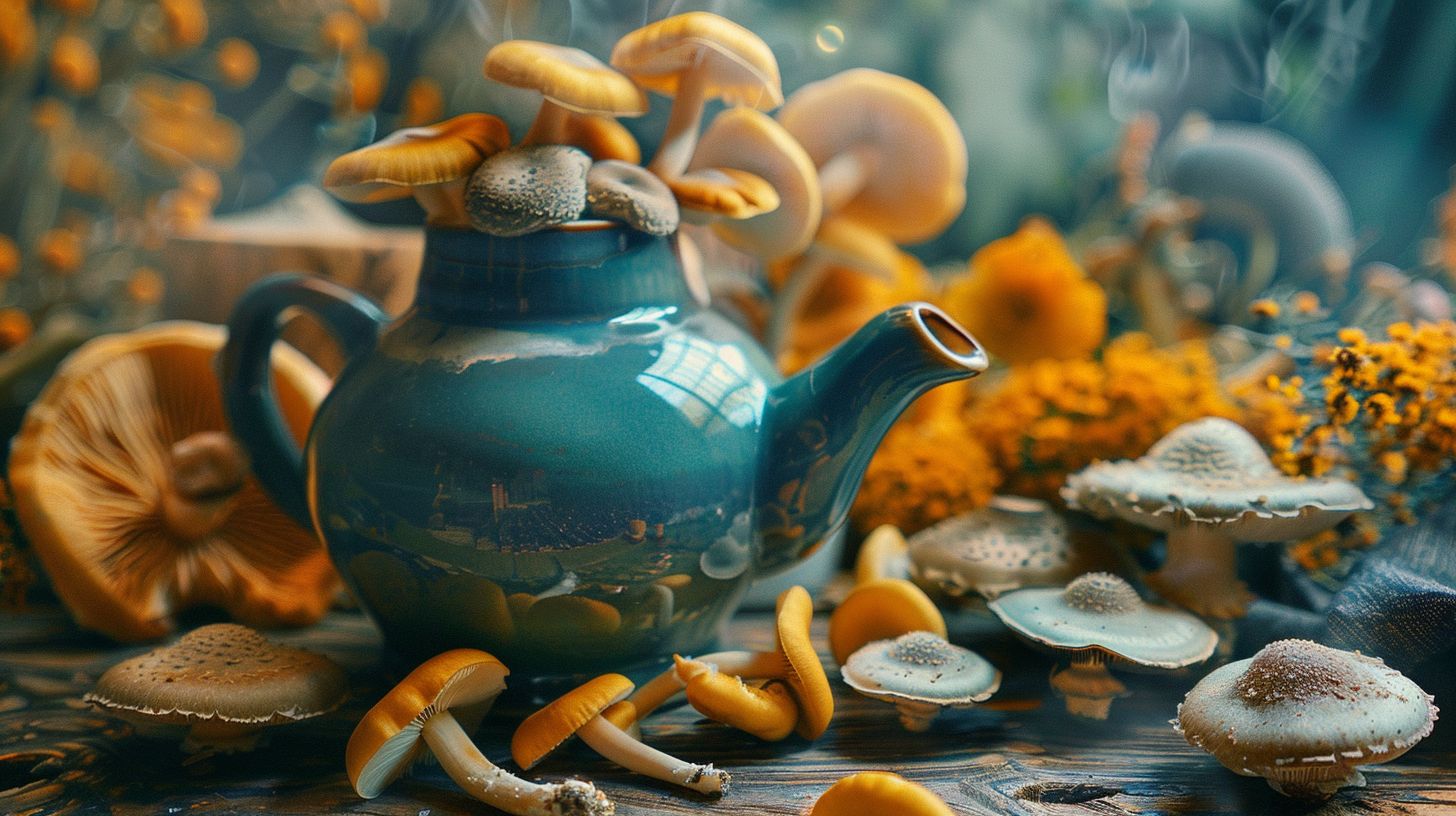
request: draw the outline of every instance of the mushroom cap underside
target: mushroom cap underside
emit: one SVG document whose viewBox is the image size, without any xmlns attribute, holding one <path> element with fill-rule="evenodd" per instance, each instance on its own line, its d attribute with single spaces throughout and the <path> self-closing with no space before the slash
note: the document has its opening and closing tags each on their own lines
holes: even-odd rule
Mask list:
<svg viewBox="0 0 1456 816">
<path fill-rule="evenodd" d="M 743 105 L 766 110 L 783 104 L 779 67 L 771 49 L 753 32 L 720 16 L 705 12 L 688 12 L 663 19 L 628 34 L 616 44 L 610 58 L 610 63 L 647 89 L 669 96 L 676 96 L 685 71 L 694 69 L 706 72 L 706 96 L 720 98 L 728 105 Z"/>
<path fill-rule="evenodd" d="M 578 114 L 614 116 L 640 116 L 648 110 L 648 103 L 644 92 L 630 79 L 581 49 L 530 40 L 509 40 L 496 45 L 487 54 L 482 68 L 486 77 L 510 86 L 537 91 L 553 103 Z"/>
</svg>

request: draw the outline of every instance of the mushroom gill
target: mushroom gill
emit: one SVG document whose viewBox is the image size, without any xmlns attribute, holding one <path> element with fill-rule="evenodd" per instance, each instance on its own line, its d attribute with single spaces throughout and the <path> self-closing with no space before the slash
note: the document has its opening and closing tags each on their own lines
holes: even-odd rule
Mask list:
<svg viewBox="0 0 1456 816">
<path fill-rule="evenodd" d="M 31 409 L 14 446 L 10 465 L 19 517 L 57 591 L 80 625 L 125 641 L 157 638 L 171 629 L 171 613 L 191 605 L 216 605 L 238 620 L 255 625 L 300 625 L 314 621 L 325 612 L 338 580 L 316 538 L 285 515 L 247 474 L 247 460 L 227 432 L 212 360 L 224 339 L 222 328 L 198 324 L 174 323 L 93 340 L 70 357 Z M 275 355 L 275 387 L 287 426 L 300 441 L 326 385 L 322 373 L 290 348 Z"/>
</svg>

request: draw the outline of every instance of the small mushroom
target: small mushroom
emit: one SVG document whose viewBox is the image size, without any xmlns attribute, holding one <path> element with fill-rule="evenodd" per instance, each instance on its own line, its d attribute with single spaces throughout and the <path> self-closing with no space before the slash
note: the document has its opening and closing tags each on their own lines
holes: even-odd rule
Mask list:
<svg viewBox="0 0 1456 816">
<path fill-rule="evenodd" d="M 1219 640 L 1216 633 L 1196 617 L 1180 610 L 1148 605 L 1124 579 L 1108 573 L 1094 572 L 1080 576 L 1064 588 L 1023 588 L 987 602 L 989 607 L 1015 634 L 1033 644 L 1064 655 L 1069 665 L 1054 670 L 1051 686 L 1065 698 L 1068 712 L 1099 721 L 1107 718 L 1112 699 L 1125 694 L 1127 689 L 1108 672 L 1108 662 L 1150 671 L 1167 671 L 1202 662 L 1211 655 Z"/>
<path fill-rule="evenodd" d="M 600 160 L 592 164 L 587 176 L 587 202 L 589 213 L 600 218 L 622 221 L 637 230 L 654 235 L 668 235 L 676 230 L 679 220 L 678 204 L 672 192 L 658 177 L 637 165 L 617 160 Z M 645 523 L 641 535 L 645 535 Z"/>
<path fill-rule="evenodd" d="M 915 631 L 929 631 L 943 638 L 947 635 L 946 624 L 940 611 L 921 589 L 907 580 L 895 578 L 884 578 L 857 585 L 831 614 L 829 625 L 829 645 L 837 663 L 843 667 L 855 651 L 872 642 L 892 638 Z"/>
<path fill-rule="evenodd" d="M 378 142 L 339 157 L 330 164 L 323 178 L 323 185 L 341 199 L 352 202 L 371 203 L 414 196 L 426 212 L 428 223 L 434 226 L 465 227 L 469 225 L 463 206 L 464 188 L 473 171 L 488 157 L 510 146 L 508 127 L 500 118 L 486 114 L 470 113 L 433 125 L 399 130 Z"/>
<path fill-rule="evenodd" d="M 337 708 L 347 695 L 348 685 L 344 671 L 323 655 L 274 644 L 252 629 L 235 624 L 212 624 L 189 632 L 175 643 L 116 664 L 101 675 L 94 690 L 84 695 L 84 701 L 141 724 L 180 724 L 190 727 L 182 746 L 188 753 L 229 753 L 254 749 L 263 728 L 317 717 Z"/>
<path fill-rule="evenodd" d="M 439 762 L 450 778 L 475 799 L 515 816 L 609 816 L 615 812 L 614 804 L 587 781 L 573 780 L 541 785 L 521 779 L 490 763 L 468 736 L 506 685 L 509 669 L 488 653 L 471 649 L 457 649 L 440 654 L 420 665 L 366 713 L 350 737 L 345 754 L 348 777 L 357 794 L 366 799 L 374 798 L 415 763 L 429 757 Z"/>
<path fill-rule="evenodd" d="M 771 212 L 780 206 L 780 196 L 769 182 L 754 174 L 731 168 L 705 168 L 670 179 L 667 184 L 683 211 L 685 220 L 697 224 L 710 223 L 719 218 L 740 220 Z"/>
<path fill-rule="evenodd" d="M 1161 568 L 1147 577 L 1148 584 L 1163 597 L 1203 616 L 1226 619 L 1242 616 L 1252 596 L 1236 575 L 1235 545 L 1239 542 L 1277 542 L 1307 537 L 1331 528 L 1354 512 L 1372 508 L 1372 503 L 1357 486 L 1340 479 L 1297 479 L 1280 474 L 1251 434 L 1230 420 L 1209 417 L 1179 426 L 1158 442 L 1140 459 L 1097 463 L 1069 477 L 1061 493 L 1068 505 L 1104 517 L 1114 516 L 1138 525 L 1167 533 L 1167 556 Z"/>
<path fill-rule="evenodd" d="M 892 524 L 884 524 L 872 530 L 862 543 L 855 562 L 855 581 L 857 585 L 885 578 L 906 578 L 910 572 L 908 543 L 901 531 Z"/>
<path fill-rule="evenodd" d="M 926 788 L 892 773 L 880 771 L 865 771 L 842 778 L 821 795 L 809 812 L 809 816 L 859 816 L 863 814 L 894 814 L 898 816 L 953 816 L 953 812 L 941 798 Z"/>
<path fill-rule="evenodd" d="M 727 791 L 730 775 L 712 766 L 685 762 L 643 744 L 601 714 L 607 709 L 627 696 L 633 689 L 632 682 L 620 674 L 607 674 L 598 677 L 569 692 L 528 717 L 516 730 L 511 743 L 512 756 L 519 766 L 529 770 L 573 736 L 577 736 L 598 754 L 623 768 L 705 794 L 720 795 Z"/>
<path fill-rule="evenodd" d="M 466 189 L 465 204 L 470 223 L 477 230 L 501 237 L 518 236 L 575 221 L 587 207 L 587 176 L 592 161 L 580 149 L 559 145 L 544 144 L 501 151 L 483 162 L 472 175 Z"/>
<path fill-rule="evenodd" d="M 778 206 L 759 215 L 735 220 L 719 218 L 712 221 L 712 229 L 719 238 L 734 248 L 766 260 L 796 255 L 808 246 L 818 228 L 823 210 L 818 178 L 812 160 L 791 134 L 770 117 L 752 108 L 742 107 L 724 110 L 715 117 L 705 132 L 687 168 L 689 175 L 709 170 L 738 170 L 761 178 L 770 184 L 779 198 Z"/>
<path fill-rule="evenodd" d="M 825 287 L 831 285 L 826 279 L 834 269 L 851 270 L 868 275 L 878 281 L 893 285 L 899 283 L 902 251 L 881 232 L 847 217 L 833 216 L 824 218 L 804 254 L 789 262 L 785 281 L 774 300 L 774 307 L 769 326 L 767 344 L 774 352 L 782 351 L 788 343 L 794 325 L 808 309 L 815 296 Z"/>
<path fill-rule="evenodd" d="M 486 55 L 483 68 L 486 77 L 510 86 L 541 92 L 543 100 L 535 120 L 522 141 L 521 146 L 566 144 L 568 120 L 572 113 L 590 116 L 639 116 L 647 111 L 648 103 L 643 91 L 628 78 L 588 53 L 579 49 L 547 43 L 524 40 L 509 40 L 493 47 Z"/>
<path fill-rule="evenodd" d="M 909 731 L 925 732 L 944 707 L 966 708 L 988 699 L 1000 687 L 1001 673 L 973 651 L 948 643 L 942 636 L 918 630 L 893 639 L 873 642 L 855 651 L 840 670 L 846 684 L 862 695 L 896 705 L 902 725 Z"/>
<path fill-rule="evenodd" d="M 779 121 L 803 146 L 816 165 L 826 213 L 849 217 L 884 233 L 897 243 L 919 242 L 940 233 L 962 210 L 966 196 L 967 154 L 964 139 L 952 115 L 931 92 L 909 79 L 862 67 L 846 71 L 797 89 L 778 114 Z"/>
<path fill-rule="evenodd" d="M 783 103 L 779 71 L 775 57 L 765 42 L 751 31 L 720 16 L 705 12 L 691 12 L 662 19 L 629 33 L 616 44 L 610 58 L 611 64 L 651 91 L 673 97 L 673 105 L 658 149 L 648 168 L 666 179 L 680 175 L 694 156 L 703 109 L 708 98 L 720 98 L 729 106 L 746 105 L 758 109 L 771 109 Z"/>
<path fill-rule="evenodd" d="M 172 614 L 192 606 L 218 606 L 239 622 L 260 626 L 305 625 L 326 613 L 339 582 L 318 539 L 275 505 L 247 472 L 247 460 L 238 442 L 228 435 L 213 361 L 226 339 L 222 327 L 178 321 L 96 338 L 70 354 L 31 406 L 10 451 L 9 473 L 18 518 L 55 591 L 80 626 L 128 643 L 159 638 L 173 629 Z M 287 428 L 301 442 L 327 389 L 327 377 L 300 353 L 282 344 L 273 354 L 274 381 Z"/>
<path fill-rule="evenodd" d="M 1239 775 L 1264 777 L 1273 789 L 1290 797 L 1323 799 L 1342 787 L 1366 784 L 1358 765 L 1388 762 L 1400 756 L 1431 732 L 1438 711 L 1429 694 L 1378 658 L 1328 647 L 1307 640 L 1281 640 L 1264 647 L 1254 657 L 1224 665 L 1204 677 L 1181 702 L 1174 727 L 1189 743 L 1210 753 L 1222 764 Z"/>
<path fill-rule="evenodd" d="M 908 542 L 913 580 L 957 598 L 972 593 L 988 599 L 1025 586 L 1062 585 L 1085 570 L 1069 542 L 1065 520 L 1045 502 L 1032 498 L 997 496 L 984 508 L 945 520 L 912 536 Z"/>
<path fill-rule="evenodd" d="M 706 717 L 746 732 L 766 741 L 779 741 L 791 734 L 800 717 L 800 710 L 792 691 L 785 683 L 775 680 L 753 686 L 739 677 L 721 672 L 711 665 L 674 656 L 678 676 L 686 678 L 685 689 L 689 704 Z"/>
</svg>

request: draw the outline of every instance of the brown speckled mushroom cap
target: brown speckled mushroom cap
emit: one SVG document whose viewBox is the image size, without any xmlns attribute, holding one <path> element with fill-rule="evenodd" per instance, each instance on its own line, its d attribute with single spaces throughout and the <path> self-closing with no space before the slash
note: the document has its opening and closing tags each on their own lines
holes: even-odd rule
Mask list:
<svg viewBox="0 0 1456 816">
<path fill-rule="evenodd" d="M 1097 463 L 1069 477 L 1061 495 L 1070 505 L 1103 517 L 1114 516 L 1143 527 L 1164 531 L 1183 521 L 1219 525 L 1233 540 L 1250 542 L 1295 540 L 1325 530 L 1353 512 L 1374 506 L 1358 487 L 1344 480 L 1290 478 L 1276 469 L 1252 435 L 1234 422 L 1213 416 L 1185 424 L 1170 432 L 1139 459 Z"/>
<path fill-rule="evenodd" d="M 988 506 L 945 520 L 908 538 L 912 578 L 922 585 L 937 588 L 955 597 L 971 592 L 990 598 L 1024 586 L 1062 585 L 1078 572 L 1064 519 L 1044 501 L 1020 497 L 994 497 Z"/>
<path fill-rule="evenodd" d="M 94 690 L 83 697 L 85 701 L 134 720 L 178 724 L 226 724 L 255 728 L 301 720 L 325 714 L 340 705 L 348 692 L 345 672 L 328 658 L 312 652 L 274 644 L 252 629 L 236 624 L 214 624 L 194 629 L 175 643 L 116 664 L 101 675 Z"/>
<path fill-rule="evenodd" d="M 1107 573 L 1088 573 L 1072 581 L 1066 588 L 1027 588 L 1008 593 L 988 602 L 989 608 L 1016 634 L 1032 642 L 1055 650 L 1075 652 L 1095 651 L 1133 665 L 1161 669 L 1172 669 L 1200 662 L 1211 655 L 1217 643 L 1217 634 L 1198 618 L 1186 612 L 1147 604 L 1123 578 Z"/>
<path fill-rule="evenodd" d="M 1275 789 L 1291 795 L 1323 796 L 1347 785 L 1363 785 L 1363 778 L 1354 766 L 1393 760 L 1431 732 L 1438 711 L 1430 695 L 1379 659 L 1302 640 L 1280 640 L 1265 647 L 1253 657 L 1220 667 L 1202 679 L 1179 706 L 1175 728 L 1192 744 L 1209 752 L 1225 766 L 1241 775 L 1266 777 Z"/>
</svg>

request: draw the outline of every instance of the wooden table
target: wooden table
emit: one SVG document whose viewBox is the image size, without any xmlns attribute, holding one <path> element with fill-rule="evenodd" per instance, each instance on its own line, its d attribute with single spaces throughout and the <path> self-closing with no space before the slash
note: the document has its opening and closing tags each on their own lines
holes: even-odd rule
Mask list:
<svg viewBox="0 0 1456 816">
<path fill-rule="evenodd" d="M 1135 695 L 1114 704 L 1110 723 L 1091 723 L 1068 717 L 1046 690 L 1047 660 L 1001 640 L 982 649 L 1007 675 L 1002 691 L 987 706 L 943 716 L 926 735 L 902 731 L 891 707 L 859 698 L 836 681 L 836 719 L 827 734 L 812 745 L 796 738 L 771 745 L 701 720 L 685 705 L 661 712 L 643 726 L 644 741 L 686 759 L 714 762 L 734 773 L 732 791 L 716 802 L 618 771 L 577 744 L 546 761 L 530 776 L 555 779 L 575 774 L 591 778 L 617 802 L 619 814 L 804 814 L 819 794 L 842 775 L 865 769 L 890 769 L 934 789 L 959 814 L 1269 813 L 1374 814 L 1456 814 L 1456 744 L 1446 723 L 1404 759 L 1367 770 L 1368 788 L 1344 791 L 1321 807 L 1304 807 L 1274 794 L 1261 780 L 1238 777 L 1187 744 L 1167 725 L 1177 702 L 1197 675 L 1167 680 L 1125 676 Z M 274 729 L 269 747 L 251 754 L 213 757 L 185 765 L 175 742 L 140 736 L 125 722 L 91 711 L 79 699 L 106 667 L 143 649 L 119 648 L 69 629 L 58 612 L 0 617 L 0 814 L 295 814 L 350 813 L 413 816 L 482 813 L 487 809 L 462 795 L 437 768 L 398 782 L 376 801 L 356 798 L 343 774 L 343 748 L 356 719 L 379 695 L 394 669 L 383 663 L 375 629 L 361 615 L 337 612 L 316 628 L 277 637 L 327 654 L 350 670 L 354 697 L 343 709 L 316 721 Z M 509 731 L 534 703 L 518 681 L 476 736 L 486 754 L 508 766 Z M 725 641 L 752 649 L 772 645 L 767 616 L 750 613 L 735 619 Z"/>
</svg>

